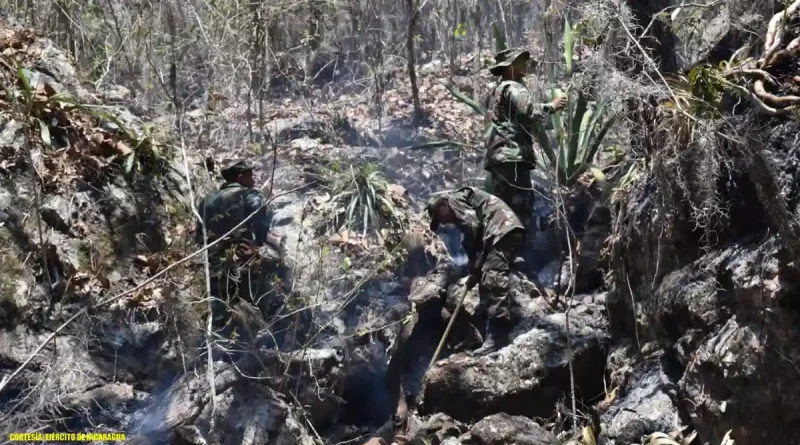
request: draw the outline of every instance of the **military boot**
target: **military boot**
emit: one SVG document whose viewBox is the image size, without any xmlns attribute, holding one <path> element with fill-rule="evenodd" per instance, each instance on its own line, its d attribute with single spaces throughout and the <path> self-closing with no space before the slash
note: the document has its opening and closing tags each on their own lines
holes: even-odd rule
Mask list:
<svg viewBox="0 0 800 445">
<path fill-rule="evenodd" d="M 484 354 L 490 352 L 494 349 L 494 339 L 490 325 L 489 321 L 487 320 L 484 332 L 483 342 L 481 346 L 471 351 L 466 351 L 467 355 L 472 356 Z"/>
<path fill-rule="evenodd" d="M 487 333 L 483 343 L 480 347 L 470 352 L 469 351 L 469 355 L 474 356 L 484 355 L 495 351 L 496 349 L 494 337 L 491 331 L 487 332 Z"/>
<path fill-rule="evenodd" d="M 507 323 L 494 319 L 490 319 L 488 323 L 487 333 L 482 346 L 470 353 L 470 355 L 475 356 L 488 354 L 496 351 L 506 346 L 510 343 L 509 340 L 510 329 Z"/>
<path fill-rule="evenodd" d="M 511 344 L 510 337 L 512 326 L 506 319 L 494 319 L 490 322 L 490 326 L 493 332 L 495 347 L 496 351 Z"/>
</svg>

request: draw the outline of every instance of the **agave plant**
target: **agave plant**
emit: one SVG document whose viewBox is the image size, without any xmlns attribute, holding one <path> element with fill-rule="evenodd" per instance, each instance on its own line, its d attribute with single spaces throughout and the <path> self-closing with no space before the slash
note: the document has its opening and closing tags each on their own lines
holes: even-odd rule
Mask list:
<svg viewBox="0 0 800 445">
<path fill-rule="evenodd" d="M 565 72 L 569 85 L 566 93 L 556 87 L 548 91 L 548 99 L 552 100 L 566 95 L 568 100 L 567 108 L 550 116 L 553 130 L 551 134 L 538 122 L 534 124 L 533 133 L 542 149 L 544 157 L 539 159 L 539 166 L 549 168 L 561 185 L 572 185 L 585 171 L 591 171 L 597 180 L 603 180 L 604 176 L 599 168 L 594 166 L 594 160 L 607 133 L 615 121 L 615 117 L 608 112 L 609 101 L 604 98 L 597 102 L 591 102 L 585 92 L 572 87 L 573 67 L 573 56 L 576 42 L 580 36 L 580 27 L 572 28 L 569 21 L 565 19 L 563 33 Z"/>
<path fill-rule="evenodd" d="M 395 222 L 400 222 L 394 207 L 391 202 L 385 195 L 388 186 L 387 182 L 376 165 L 371 163 L 366 163 L 357 168 L 350 167 L 348 171 L 340 173 L 338 183 L 335 187 L 335 194 L 331 200 L 344 208 L 344 221 L 343 226 L 350 231 L 360 225 L 362 236 L 366 236 L 367 231 L 371 228 L 379 238 L 381 225 L 388 220 Z"/>
</svg>

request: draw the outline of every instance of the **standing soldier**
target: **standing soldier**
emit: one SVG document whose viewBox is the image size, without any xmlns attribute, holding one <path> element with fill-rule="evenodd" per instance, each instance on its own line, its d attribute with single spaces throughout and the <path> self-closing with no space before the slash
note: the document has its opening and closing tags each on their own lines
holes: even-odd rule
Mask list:
<svg viewBox="0 0 800 445">
<path fill-rule="evenodd" d="M 490 69 L 491 74 L 502 77 L 500 82 L 488 97 L 486 120 L 491 126 L 487 132 L 484 166 L 488 173 L 486 189 L 509 205 L 528 229 L 532 219 L 534 198 L 530 171 L 535 168 L 536 163 L 533 148 L 534 139 L 532 127 L 536 121 L 543 125 L 543 113 L 551 114 L 566 107 L 566 98 L 557 98 L 553 102 L 544 104 L 536 103 L 529 91 L 523 83 L 530 59 L 530 52 L 526 50 L 508 50 L 498 53 L 495 57 L 496 63 Z"/>
<path fill-rule="evenodd" d="M 428 203 L 426 209 L 431 220 L 430 229 L 435 232 L 443 224 L 453 224 L 463 233 L 463 245 L 469 257 L 469 270 L 468 289 L 480 282 L 481 305 L 487 306 L 487 333 L 484 344 L 472 354 L 488 353 L 506 345 L 512 327 L 511 322 L 509 287 L 509 275 L 512 265 L 518 257 L 526 236 L 525 229 L 517 216 L 504 202 L 482 190 L 472 187 L 465 187 L 433 198 Z"/>
<path fill-rule="evenodd" d="M 215 299 L 215 321 L 224 323 L 227 319 L 227 308 L 223 300 L 228 300 L 232 297 L 245 297 L 264 312 L 265 306 L 258 301 L 261 295 L 251 295 L 251 289 L 257 288 L 261 277 L 250 280 L 250 267 L 258 260 L 260 247 L 267 245 L 271 220 L 271 215 L 266 206 L 266 197 L 254 187 L 253 167 L 244 160 L 232 161 L 220 171 L 225 182 L 220 189 L 206 196 L 198 205 L 198 212 L 202 219 L 195 228 L 195 240 L 199 245 L 203 245 L 203 224 L 205 226 L 209 244 L 217 240 L 238 225 L 249 216 L 254 216 L 219 243 L 209 249 L 209 259 L 212 272 L 212 295 Z M 244 278 L 251 282 L 242 282 Z M 228 295 L 220 295 L 223 291 Z"/>
</svg>

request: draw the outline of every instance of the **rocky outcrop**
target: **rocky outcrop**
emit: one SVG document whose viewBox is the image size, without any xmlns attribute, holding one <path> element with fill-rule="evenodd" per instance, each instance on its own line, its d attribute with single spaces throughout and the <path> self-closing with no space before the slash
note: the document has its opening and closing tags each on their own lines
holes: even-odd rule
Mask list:
<svg viewBox="0 0 800 445">
<path fill-rule="evenodd" d="M 461 443 L 480 445 L 501 445 L 512 443 L 523 445 L 557 445 L 561 442 L 550 432 L 546 430 L 527 417 L 509 415 L 502 413 L 485 417 L 470 428 L 470 437 Z"/>
<path fill-rule="evenodd" d="M 272 389 L 268 383 L 254 384 L 253 379 L 273 378 L 279 369 L 285 369 L 284 387 L 293 389 L 306 388 L 310 380 L 315 380 L 324 387 L 336 387 L 335 383 L 327 380 L 339 374 L 345 357 L 338 350 L 308 350 L 303 358 L 269 352 L 246 356 L 234 364 L 224 363 L 215 364 L 214 388 L 212 392 L 206 373 L 187 374 L 178 379 L 162 394 L 157 394 L 152 404 L 136 413 L 129 431 L 133 443 L 149 444 L 177 434 L 187 440 L 186 431 L 211 443 L 242 444 L 313 443 L 313 439 L 292 418 L 287 400 L 291 403 L 293 391 L 281 394 Z M 322 407 L 329 398 L 302 389 L 293 396 L 300 398 L 308 420 L 322 426 L 332 421 L 323 417 L 335 412 L 337 401 L 333 398 L 333 409 Z M 215 405 L 210 402 L 211 394 L 216 394 Z"/>
<path fill-rule="evenodd" d="M 661 69 L 666 72 L 677 72 L 686 71 L 698 64 L 706 62 L 714 64 L 730 58 L 734 51 L 746 45 L 755 43 L 762 34 L 769 19 L 782 7 L 779 1 L 751 1 L 743 0 L 724 2 L 711 1 L 691 4 L 670 0 L 627 1 L 639 24 L 650 30 L 650 35 L 646 36 L 645 42 L 654 52 Z"/>
<path fill-rule="evenodd" d="M 186 166 L 168 132 L 154 131 L 124 107 L 105 105 L 100 113 L 90 106 L 104 98 L 85 90 L 65 55 L 49 41 L 27 31 L 0 27 L 1 74 L 4 85 L 15 86 L 16 100 L 31 100 L 32 115 L 19 115 L 5 91 L 0 97 L 0 252 L 4 272 L 0 282 L 0 375 L 0 402 L 5 414 L 3 427 L 15 431 L 44 426 L 80 432 L 93 425 L 127 433 L 134 443 L 216 443 L 279 444 L 314 443 L 307 431 L 309 423 L 323 428 L 335 423 L 345 402 L 338 395 L 345 377 L 343 348 L 306 349 L 283 355 L 246 354 L 215 347 L 215 412 L 211 410 L 209 378 L 200 352 L 205 288 L 202 270 L 197 263 L 174 264 L 196 249 L 190 233 L 193 223 L 186 174 L 191 173 L 196 200 L 215 186 L 206 170 L 210 165 L 190 150 Z M 267 325 L 262 318 L 254 327 L 279 330 L 281 324 Z M 20 71 L 4 62 L 14 58 L 23 65 Z M 250 311 L 240 310 L 236 317 L 250 318 Z M 301 418 L 292 406 L 303 406 Z M 153 276 L 171 265 L 169 273 Z M 266 337 L 260 334 L 250 348 Z"/>
<path fill-rule="evenodd" d="M 786 442 L 800 433 L 795 378 L 800 355 L 796 293 L 800 277 L 795 264 L 798 205 L 796 124 L 741 116 L 738 129 L 767 128 L 755 143 L 743 148 L 707 134 L 681 156 L 646 168 L 613 210 L 596 203 L 603 198 L 588 187 L 568 197 L 566 217 L 575 233 L 577 279 L 572 283 L 561 253 L 566 244 L 551 219 L 556 214 L 545 199 L 539 200 L 531 272 L 540 282 L 513 278 L 515 325 L 512 344 L 485 357 L 465 354 L 483 340 L 485 321 L 478 290 L 468 293 L 438 363 L 427 365 L 463 293 L 465 272 L 457 234 L 440 242 L 425 230 L 418 205 L 433 191 L 473 181 L 482 169 L 470 151 L 425 150 L 427 141 L 447 139 L 442 132 L 410 125 L 408 118 L 371 119 L 366 98 L 340 113 L 284 113 L 284 108 L 267 118 L 265 128 L 276 143 L 277 163 L 264 153 L 256 161 L 258 178 L 274 177 L 274 231 L 282 240 L 285 264 L 291 269 L 292 311 L 282 321 L 299 328 L 292 333 L 237 305 L 238 315 L 255 333 L 245 352 L 215 349 L 214 380 L 210 382 L 201 335 L 203 275 L 198 265 L 184 265 L 108 306 L 94 307 L 108 297 L 135 286 L 194 250 L 188 233 L 191 219 L 183 158 L 171 155 L 169 136 L 160 137 L 124 107 L 124 90 L 96 94 L 85 88 L 62 52 L 31 33 L 0 31 L 0 50 L 23 61 L 23 79 L 33 85 L 34 114 L 30 119 L 10 110 L 8 97 L 0 95 L 0 250 L 4 273 L 0 280 L 0 370 L 6 375 L 20 366 L 65 318 L 86 311 L 22 370 L 0 395 L 0 405 L 18 430 L 28 418 L 45 425 L 58 413 L 58 428 L 81 429 L 96 423 L 127 432 L 134 443 L 310 444 L 317 441 L 391 443 L 392 433 L 405 428 L 410 443 L 494 445 L 507 443 L 556 445 L 571 428 L 563 407 L 573 388 L 580 408 L 604 425 L 598 443 L 620 445 L 640 442 L 653 432 L 696 434 L 699 442 L 718 443 L 729 429 L 737 445 Z M 667 71 L 683 71 L 702 61 L 719 61 L 761 29 L 777 2 L 711 2 L 704 6 L 661 0 L 630 3 L 643 28 L 666 7 L 650 28 L 658 60 Z M 382 192 L 398 213 L 399 226 L 419 237 L 407 257 L 403 238 L 378 229 L 379 237 L 342 228 L 343 205 L 332 198 L 338 164 L 382 163 L 390 184 Z M 479 135 L 481 123 L 450 103 L 430 108 L 432 120 L 442 127 Z M 209 161 L 189 154 L 196 197 L 214 187 L 207 171 L 229 154 Z M 274 330 L 293 339 L 281 352 L 258 349 Z M 1 63 L 4 84 L 20 86 L 19 71 Z M 386 94 L 387 109 L 409 107 L 395 94 Z M 102 115 L 76 105 L 105 103 Z M 438 100 L 450 94 L 438 86 L 426 90 Z M 537 174 L 537 187 L 546 193 L 549 185 Z M 569 301 L 552 298 L 570 288 Z M 449 248 L 453 262 L 445 262 L 443 244 Z M 542 426 L 537 419 L 560 419 Z"/>
<path fill-rule="evenodd" d="M 608 340 L 601 301 L 574 301 L 570 311 L 570 333 L 566 329 L 566 318 L 564 313 L 551 308 L 544 297 L 538 297 L 535 288 L 528 282 L 528 292 L 518 292 L 514 311 L 518 320 L 512 344 L 495 353 L 477 357 L 456 353 L 434 365 L 425 376 L 419 404 L 421 414 L 442 412 L 462 421 L 477 421 L 484 417 L 501 412 L 517 415 L 546 417 L 550 415 L 557 401 L 569 393 L 570 381 L 568 361 L 572 359 L 577 396 L 588 400 L 602 393 L 602 376 L 592 370 L 604 365 Z M 464 322 L 480 328 L 484 325 L 477 320 L 486 315 L 474 313 L 478 297 L 474 294 L 466 298 L 463 316 L 468 316 Z M 468 344 L 457 336 L 458 329 L 454 329 L 454 337 L 448 344 L 463 347 Z M 463 326 L 462 331 L 466 336 L 475 331 Z M 462 292 L 448 292 L 448 302 L 456 295 Z M 524 277 L 517 277 L 523 282 L 516 287 L 526 289 Z"/>
<path fill-rule="evenodd" d="M 658 353 L 652 354 L 645 358 L 640 355 L 636 345 L 629 344 L 616 347 L 609 356 L 608 369 L 613 398 L 601 404 L 606 406 L 600 420 L 606 425 L 599 438 L 600 442 L 609 445 L 635 443 L 649 434 L 656 432 L 670 432 L 679 431 L 682 425 L 678 408 L 678 387 L 666 370 L 668 366 L 666 357 Z"/>
<path fill-rule="evenodd" d="M 658 178 L 665 172 L 652 172 L 626 200 L 620 215 L 625 238 L 612 241 L 620 250 L 614 257 L 609 298 L 609 315 L 616 339 L 637 342 L 644 349 L 662 351 L 662 371 L 649 359 L 639 359 L 629 380 L 620 386 L 620 396 L 602 416 L 613 426 L 604 433 L 611 439 L 654 432 L 671 424 L 674 431 L 684 424 L 696 432 L 699 441 L 718 444 L 729 430 L 735 443 L 746 445 L 784 440 L 797 432 L 794 358 L 800 353 L 796 326 L 799 320 L 793 297 L 800 279 L 792 253 L 796 248 L 798 187 L 795 178 L 798 159 L 795 140 L 788 137 L 797 124 L 745 115 L 736 123 L 745 129 L 758 122 L 766 129 L 747 144 L 730 145 L 713 137 L 698 155 L 698 162 L 722 155 L 728 159 L 712 177 L 727 177 L 728 181 L 708 183 L 706 174 L 686 180 L 684 193 Z M 637 389 L 665 381 L 669 381 L 660 387 L 652 404 L 643 401 Z M 711 184 L 716 202 L 709 213 L 698 212 Z M 626 419 L 622 408 L 629 405 L 650 416 Z M 707 225 L 701 229 L 689 215 L 703 217 Z M 671 202 L 669 209 L 657 203 L 664 198 Z M 756 421 L 752 412 L 763 413 Z M 676 411 L 681 422 L 675 425 Z"/>
<path fill-rule="evenodd" d="M 676 39 L 675 53 L 679 69 L 685 70 L 703 62 L 713 63 L 730 58 L 734 51 L 753 41 L 756 36 L 763 32 L 764 26 L 781 3 L 769 1 L 758 2 L 734 1 L 732 2 L 708 2 L 708 6 L 698 5 L 683 5 L 678 2 L 672 2 L 670 13 L 670 28 Z"/>
<path fill-rule="evenodd" d="M 424 385 L 421 408 L 423 413 L 444 412 L 462 421 L 474 421 L 498 412 L 528 416 L 544 417 L 550 415 L 556 402 L 569 393 L 569 373 L 568 360 L 572 360 L 575 375 L 576 391 L 588 400 L 602 393 L 602 376 L 594 371 L 598 365 L 603 366 L 605 359 L 603 334 L 576 321 L 570 344 L 563 332 L 559 332 L 551 325 L 549 329 L 543 325 L 517 337 L 511 345 L 498 352 L 482 357 L 469 357 L 458 355 L 451 357 L 428 372 Z M 555 316 L 546 322 L 557 324 L 561 321 Z"/>
<path fill-rule="evenodd" d="M 0 403 L 5 407 L 17 406 L 7 419 L 9 427 L 25 429 L 27 424 L 46 424 L 51 413 L 67 412 L 58 427 L 77 428 L 92 418 L 119 430 L 144 396 L 151 376 L 174 371 L 182 359 L 191 361 L 191 354 L 181 354 L 180 347 L 191 349 L 190 343 L 177 340 L 182 335 L 188 341 L 197 325 L 199 314 L 189 309 L 194 287 L 189 273 L 153 281 L 132 294 L 115 299 L 108 298 L 148 279 L 155 270 L 185 255 L 189 217 L 185 169 L 181 161 L 158 153 L 170 141 L 147 134 L 144 123 L 123 107 L 111 106 L 95 112 L 99 97 L 84 89 L 67 57 L 50 41 L 25 30 L 1 27 L 0 37 L 2 84 L 12 87 L 0 95 L 0 209 L 6 217 L 0 228 L 0 248 L 4 273 L 0 280 L 3 327 L 0 343 L 0 370 L 6 378 L 26 361 L 60 324 L 71 318 L 75 319 L 12 379 L 3 381 Z M 12 104 L 16 100 L 28 102 L 29 114 L 16 112 Z M 192 157 L 188 166 L 195 176 L 205 168 Z M 158 313 L 170 315 L 172 322 L 157 321 Z M 68 395 L 69 402 L 61 406 L 58 399 Z M 206 185 L 198 179 L 196 193 Z M 12 61 L 20 63 L 20 69 L 11 66 Z"/>
</svg>

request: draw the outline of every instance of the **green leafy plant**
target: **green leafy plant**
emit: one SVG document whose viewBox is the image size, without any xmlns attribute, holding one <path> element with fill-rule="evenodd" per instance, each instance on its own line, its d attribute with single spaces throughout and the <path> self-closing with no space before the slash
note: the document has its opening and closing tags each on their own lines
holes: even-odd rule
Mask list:
<svg viewBox="0 0 800 445">
<path fill-rule="evenodd" d="M 472 108 L 478 115 L 485 116 L 487 112 L 486 108 L 481 105 L 462 92 L 456 87 L 450 84 L 442 83 L 443 86 L 459 101 Z"/>
<path fill-rule="evenodd" d="M 45 121 L 38 117 L 46 104 L 47 103 L 36 99 L 36 87 L 31 83 L 34 81 L 35 73 L 19 65 L 17 71 L 17 80 L 22 90 L 11 90 L 2 85 L 3 90 L 8 98 L 12 101 L 18 118 L 23 118 L 33 120 L 38 124 L 40 138 L 43 144 L 48 147 L 52 147 L 52 141 L 48 125 Z"/>
<path fill-rule="evenodd" d="M 609 100 L 604 98 L 596 102 L 590 101 L 588 95 L 583 91 L 573 87 L 572 80 L 574 72 L 573 57 L 576 42 L 580 40 L 580 27 L 573 28 L 565 18 L 563 34 L 565 73 L 569 85 L 566 92 L 554 87 L 548 92 L 549 100 L 554 100 L 559 97 L 567 96 L 568 102 L 567 109 L 551 114 L 552 136 L 555 140 L 555 145 L 551 141 L 551 136 L 540 122 L 535 122 L 533 132 L 542 149 L 544 157 L 539 159 L 540 166 L 549 168 L 554 174 L 559 184 L 570 186 L 586 171 L 590 171 L 597 180 L 603 181 L 605 177 L 601 170 L 594 165 L 594 160 L 607 133 L 617 118 L 608 111 Z"/>
<path fill-rule="evenodd" d="M 657 119 L 659 131 L 680 147 L 687 147 L 704 133 L 707 123 L 721 116 L 720 107 L 723 95 L 728 92 L 741 97 L 747 97 L 747 90 L 729 81 L 724 75 L 728 62 L 722 61 L 719 66 L 704 64 L 693 67 L 687 75 L 675 75 L 667 76 L 666 80 L 672 92 L 671 97 L 660 104 Z"/>
<path fill-rule="evenodd" d="M 350 169 L 339 173 L 334 189 L 334 194 L 332 201 L 343 210 L 343 216 L 344 220 L 342 226 L 349 230 L 353 230 L 357 227 L 361 227 L 362 237 L 371 229 L 381 239 L 380 229 L 389 223 L 402 226 L 402 223 L 392 203 L 386 195 L 388 184 L 376 164 L 366 163 L 357 168 L 350 167 Z"/>
<path fill-rule="evenodd" d="M 663 103 L 663 108 L 668 110 L 679 108 L 696 118 L 715 118 L 719 113 L 719 108 L 723 93 L 729 90 L 736 92 L 736 85 L 728 81 L 723 75 L 723 66 L 717 67 L 706 63 L 692 68 L 687 75 L 673 75 L 668 77 L 667 81 L 674 94 L 672 98 Z"/>
<path fill-rule="evenodd" d="M 466 37 L 467 34 L 466 27 L 465 23 L 458 23 L 455 28 L 453 32 L 454 37 L 459 38 L 461 38 Z"/>
</svg>

